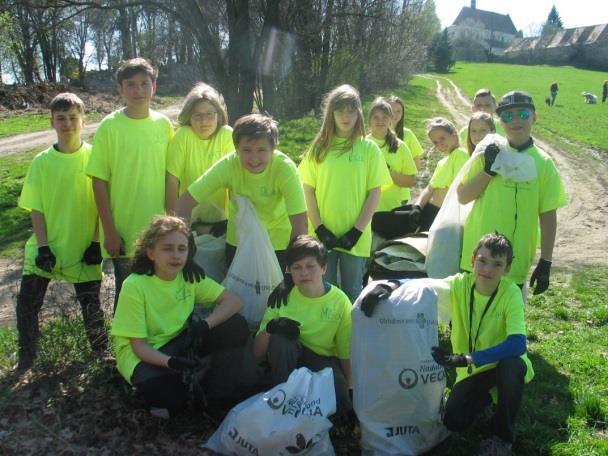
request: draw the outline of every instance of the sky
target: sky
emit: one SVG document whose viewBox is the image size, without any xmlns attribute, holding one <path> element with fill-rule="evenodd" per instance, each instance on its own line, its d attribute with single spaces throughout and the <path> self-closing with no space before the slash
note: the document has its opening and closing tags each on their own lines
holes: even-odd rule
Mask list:
<svg viewBox="0 0 608 456">
<path fill-rule="evenodd" d="M 568 28 L 608 23 L 608 0 L 477 0 L 477 9 L 505 14 L 509 14 L 516 28 L 523 31 L 524 36 L 536 35 L 535 33 L 546 20 L 551 8 L 555 5 L 564 25 L 564 28 Z M 434 0 L 436 5 L 436 12 L 441 22 L 442 28 L 451 25 L 463 6 L 470 6 L 470 0 Z"/>
</svg>

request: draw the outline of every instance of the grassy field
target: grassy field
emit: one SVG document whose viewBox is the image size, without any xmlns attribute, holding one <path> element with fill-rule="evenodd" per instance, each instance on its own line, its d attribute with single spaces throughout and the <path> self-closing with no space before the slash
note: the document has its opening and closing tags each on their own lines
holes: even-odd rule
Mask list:
<svg viewBox="0 0 608 456">
<path fill-rule="evenodd" d="M 608 152 L 608 103 L 601 104 L 601 86 L 606 77 L 606 73 L 579 69 L 571 67 L 530 66 L 497 64 L 481 64 L 458 62 L 449 74 L 443 75 L 453 80 L 465 93 L 470 99 L 480 87 L 489 87 L 498 98 L 508 91 L 515 90 L 524 90 L 529 92 L 534 100 L 538 115 L 538 121 L 534 131 L 546 137 L 564 136 L 571 141 L 603 150 Z M 545 98 L 550 96 L 549 87 L 553 80 L 558 82 L 559 90 L 554 106 L 550 107 L 545 104 Z M 600 103 L 593 105 L 584 103 L 581 91 L 591 92 L 600 97 Z"/>
</svg>

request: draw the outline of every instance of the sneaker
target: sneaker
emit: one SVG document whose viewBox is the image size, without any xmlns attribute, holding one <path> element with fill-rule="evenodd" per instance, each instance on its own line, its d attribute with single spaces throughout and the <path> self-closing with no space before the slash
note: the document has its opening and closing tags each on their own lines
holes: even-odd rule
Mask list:
<svg viewBox="0 0 608 456">
<path fill-rule="evenodd" d="M 512 444 L 508 443 L 497 436 L 492 436 L 491 438 L 483 440 L 480 444 L 479 450 L 476 456 L 507 456 L 512 454 Z"/>
<path fill-rule="evenodd" d="M 166 420 L 170 418 L 170 414 L 168 409 L 164 408 L 151 407 L 150 410 L 150 414 L 155 417 L 160 419 L 164 419 Z"/>
</svg>

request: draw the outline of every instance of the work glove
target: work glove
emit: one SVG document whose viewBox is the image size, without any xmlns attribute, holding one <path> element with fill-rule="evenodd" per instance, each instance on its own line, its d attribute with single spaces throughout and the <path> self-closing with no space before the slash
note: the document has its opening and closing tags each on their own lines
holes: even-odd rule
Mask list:
<svg viewBox="0 0 608 456">
<path fill-rule="evenodd" d="M 410 221 L 410 223 L 417 226 L 419 225 L 422 209 L 420 205 L 414 204 L 413 204 L 409 210 L 403 211 L 404 214 L 408 214 Z M 396 213 L 401 213 L 401 211 L 396 211 Z"/>
<path fill-rule="evenodd" d="M 213 223 L 209 232 L 209 234 L 213 235 L 215 237 L 220 237 L 227 233 L 227 220 L 217 222 Z"/>
<path fill-rule="evenodd" d="M 102 260 L 102 256 L 101 252 L 100 243 L 96 241 L 92 241 L 85 251 L 81 260 L 83 262 L 88 265 L 96 265 L 101 264 Z"/>
<path fill-rule="evenodd" d="M 360 238 L 363 233 L 359 230 L 357 228 L 353 227 L 338 240 L 338 246 L 346 250 L 351 250 L 356 244 Z"/>
<path fill-rule="evenodd" d="M 270 334 L 277 335 L 281 335 L 288 339 L 293 341 L 298 339 L 300 332 L 299 328 L 300 322 L 291 319 L 286 317 L 280 317 L 271 320 L 267 323 L 266 328 L 266 332 Z"/>
<path fill-rule="evenodd" d="M 550 281 L 550 271 L 552 262 L 541 258 L 538 263 L 530 279 L 529 284 L 530 287 L 534 287 L 533 295 L 537 295 L 543 293 L 548 289 Z"/>
<path fill-rule="evenodd" d="M 283 281 L 273 290 L 269 296 L 267 303 L 267 307 L 274 308 L 279 308 L 282 306 L 286 306 L 288 301 L 288 296 L 292 289 L 293 289 L 294 285 L 291 273 L 285 273 Z"/>
<path fill-rule="evenodd" d="M 434 346 L 432 349 L 432 356 L 435 362 L 443 366 L 452 367 L 466 367 L 468 364 L 467 360 L 464 354 L 452 354 L 445 351 L 438 346 Z"/>
<path fill-rule="evenodd" d="M 371 317 L 378 303 L 383 300 L 389 297 L 393 290 L 389 285 L 384 283 L 375 285 L 362 299 L 360 308 L 366 317 Z"/>
<path fill-rule="evenodd" d="M 205 339 L 209 336 L 210 328 L 208 322 L 204 319 L 203 315 L 197 312 L 193 312 L 189 318 L 187 330 L 187 343 L 194 353 L 198 354 L 201 351 L 205 344 Z"/>
<path fill-rule="evenodd" d="M 191 233 L 188 239 L 188 253 L 186 262 L 182 271 L 182 275 L 187 282 L 193 283 L 201 281 L 205 278 L 205 274 L 203 268 L 196 263 L 194 259 L 197 249 L 193 234 Z"/>
<path fill-rule="evenodd" d="M 178 356 L 170 357 L 167 364 L 170 369 L 180 372 L 190 369 L 196 366 L 196 362 L 192 360 L 185 357 Z"/>
<path fill-rule="evenodd" d="M 487 146 L 484 152 L 484 157 L 485 161 L 484 168 L 484 172 L 490 176 L 494 177 L 498 174 L 490 169 L 491 168 L 500 150 L 496 144 L 492 143 Z"/>
<path fill-rule="evenodd" d="M 35 260 L 35 263 L 37 267 L 46 272 L 51 273 L 56 264 L 56 258 L 48 245 L 46 246 L 38 247 L 38 254 Z"/>
<path fill-rule="evenodd" d="M 331 250 L 338 245 L 338 238 L 329 230 L 322 224 L 317 227 L 315 231 L 318 238 L 325 246 L 327 250 Z"/>
</svg>

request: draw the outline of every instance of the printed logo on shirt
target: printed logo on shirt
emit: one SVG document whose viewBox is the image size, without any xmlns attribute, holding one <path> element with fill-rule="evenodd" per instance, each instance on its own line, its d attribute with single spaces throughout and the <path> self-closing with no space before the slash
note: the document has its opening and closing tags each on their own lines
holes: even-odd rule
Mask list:
<svg viewBox="0 0 608 456">
<path fill-rule="evenodd" d="M 334 308 L 332 307 L 326 306 L 321 309 L 321 314 L 320 316 L 322 321 L 338 321 L 340 318 L 340 312 Z"/>
<path fill-rule="evenodd" d="M 363 155 L 361 151 L 357 149 L 354 149 L 353 151 L 352 149 L 349 155 L 349 161 L 352 162 L 363 162 Z"/>
<path fill-rule="evenodd" d="M 191 290 L 184 284 L 176 291 L 175 299 L 179 301 L 186 301 L 191 298 L 192 298 L 193 294 Z"/>
<path fill-rule="evenodd" d="M 260 195 L 264 197 L 273 197 L 277 192 L 278 191 L 274 188 L 269 188 L 265 186 L 261 186 L 259 191 Z"/>
</svg>

